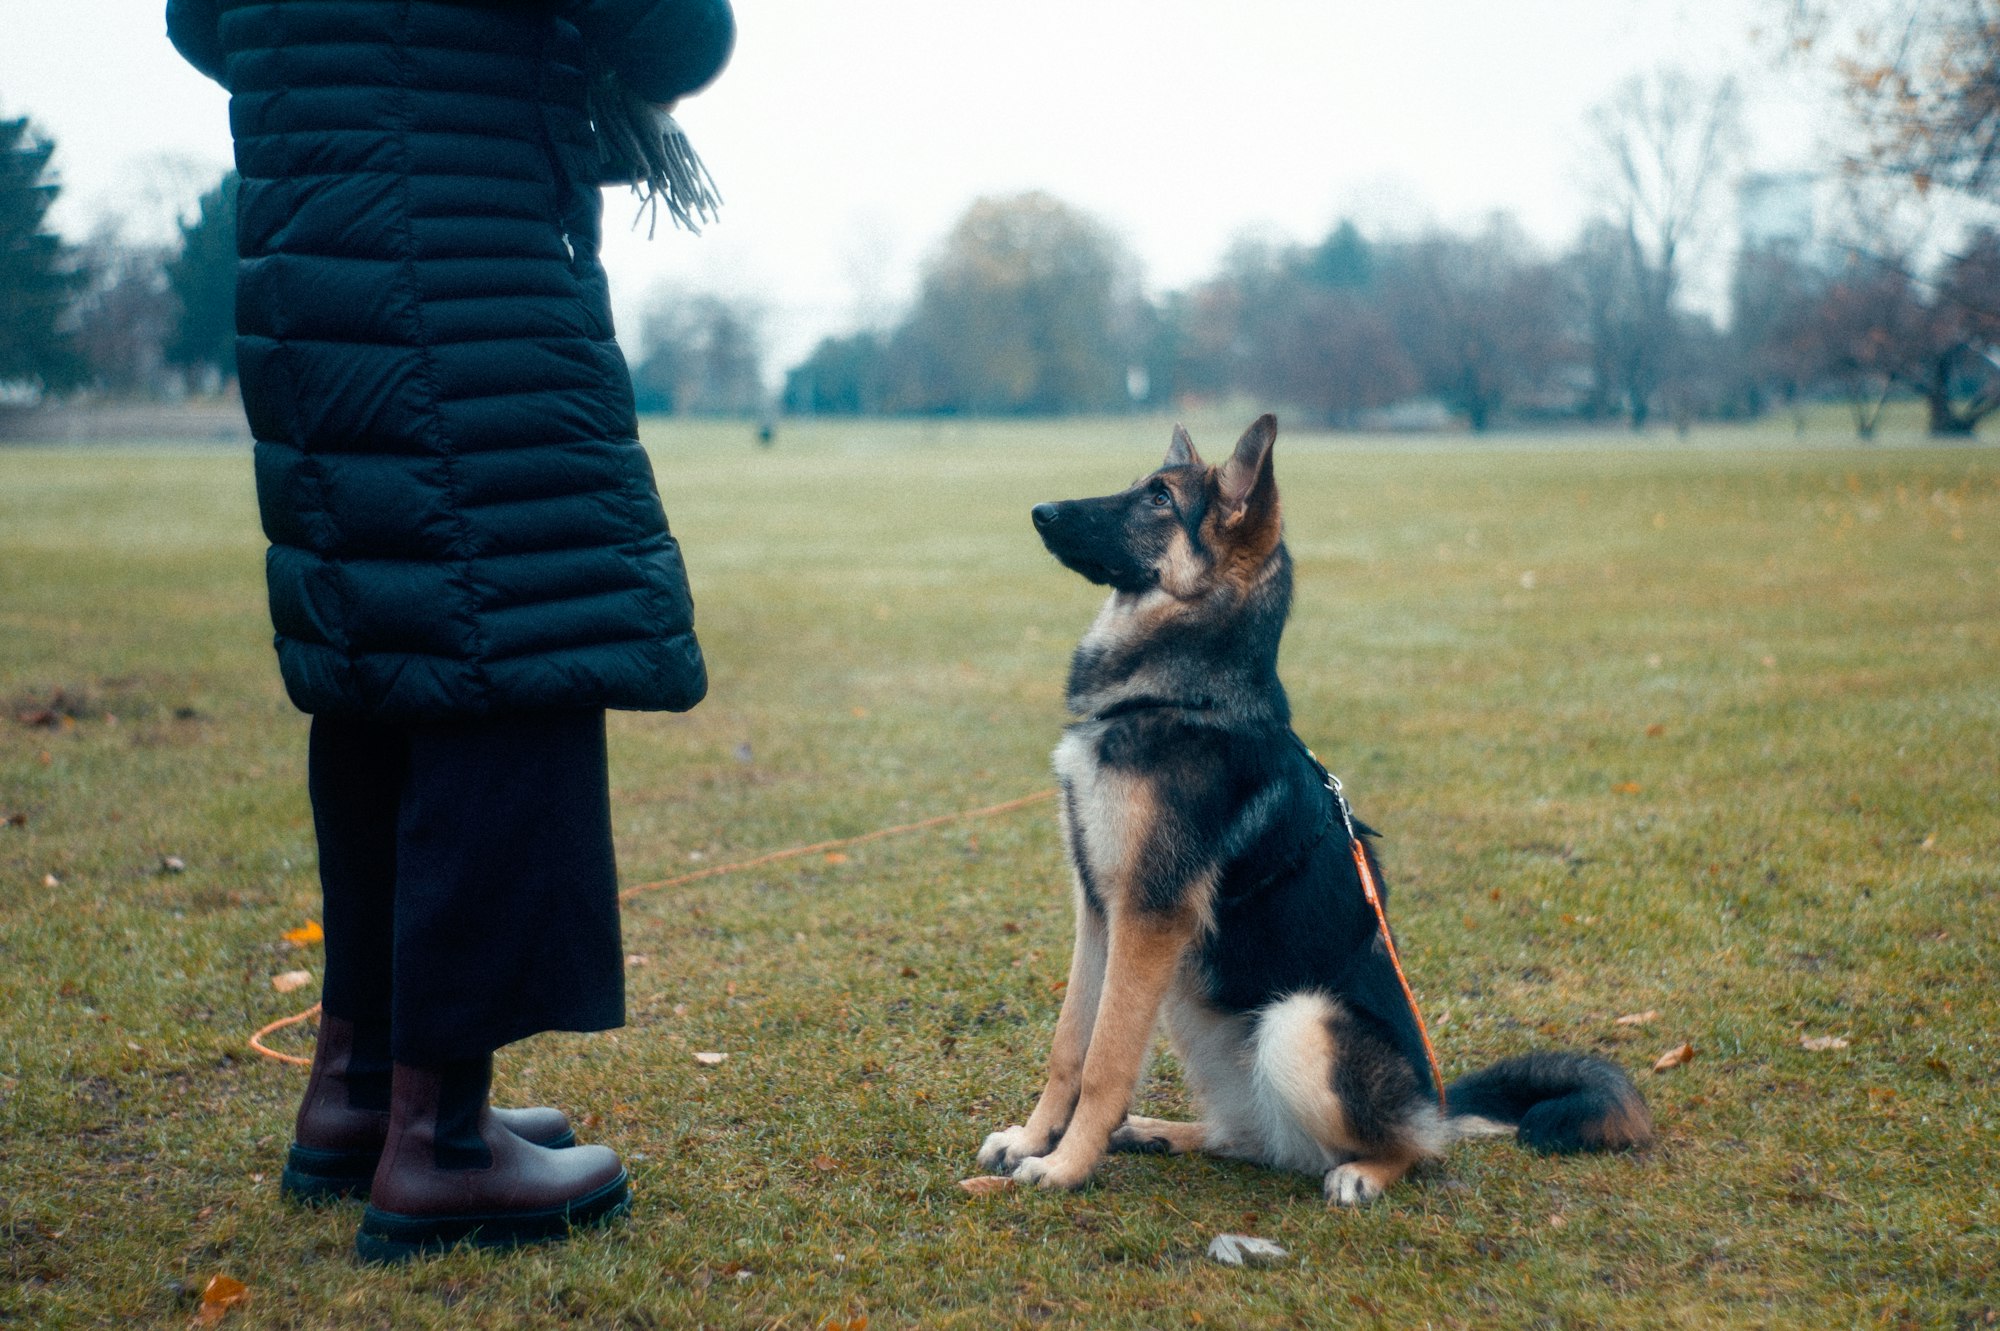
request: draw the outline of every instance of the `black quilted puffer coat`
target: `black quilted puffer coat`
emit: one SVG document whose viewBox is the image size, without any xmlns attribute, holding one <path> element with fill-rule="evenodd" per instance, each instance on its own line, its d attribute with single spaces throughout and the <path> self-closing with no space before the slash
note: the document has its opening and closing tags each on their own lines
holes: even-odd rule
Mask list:
<svg viewBox="0 0 2000 1331">
<path fill-rule="evenodd" d="M 228 89 L 239 177 L 238 361 L 268 552 L 269 598 L 283 680 L 300 709 L 394 720 L 453 719 L 540 708 L 686 709 L 706 690 L 686 579 L 636 427 L 630 379 L 613 335 L 605 276 L 598 257 L 601 165 L 586 107 L 586 60 L 611 67 L 634 94 L 664 102 L 706 84 L 727 60 L 734 27 L 726 0 L 169 0 L 168 33 L 182 54 Z"/>
</svg>

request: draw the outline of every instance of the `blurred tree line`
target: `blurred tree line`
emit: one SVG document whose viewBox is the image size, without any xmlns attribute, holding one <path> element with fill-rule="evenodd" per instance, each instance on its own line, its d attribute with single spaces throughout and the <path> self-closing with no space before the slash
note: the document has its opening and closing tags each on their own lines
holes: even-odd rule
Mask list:
<svg viewBox="0 0 2000 1331">
<path fill-rule="evenodd" d="M 1923 227 L 1856 203 L 1836 235 L 1745 234 L 1732 258 L 1726 321 L 1689 299 L 1689 270 L 1719 244 L 1741 171 L 1736 89 L 1667 72 L 1627 83 L 1590 117 L 1600 170 L 1597 214 L 1565 249 L 1541 247 L 1504 213 L 1471 228 L 1371 237 L 1345 219 L 1314 244 L 1240 240 L 1207 279 L 1148 301 L 1118 237 L 1076 210 L 1040 192 L 976 201 L 930 259 L 911 307 L 893 326 L 828 337 L 785 376 L 785 410 L 813 414 L 934 413 L 1028 414 L 1158 408 L 1241 396 L 1337 427 L 1436 425 L 1448 414 L 1476 432 L 1510 421 L 1647 425 L 1749 417 L 1830 397 L 1847 401 L 1865 438 L 1893 396 L 1920 398 L 1935 435 L 1967 435 L 2000 406 L 2000 231 L 1973 228 L 1942 252 L 1923 256 Z M 1997 192 L 1991 171 L 1978 180 L 1989 198 Z"/>
<path fill-rule="evenodd" d="M 1832 234 L 1743 234 L 1732 256 L 1719 253 L 1742 176 L 1736 91 L 1668 72 L 1629 82 L 1595 110 L 1588 123 L 1599 168 L 1594 215 L 1566 247 L 1543 246 L 1503 213 L 1466 228 L 1374 235 L 1343 219 L 1312 243 L 1241 239 L 1202 281 L 1150 297 L 1121 238 L 1080 210 L 1041 192 L 975 201 L 923 264 L 914 298 L 898 317 L 826 338 L 786 373 L 775 405 L 766 383 L 766 312 L 747 301 L 668 287 L 653 292 L 625 342 L 641 411 L 704 414 L 1051 414 L 1164 408 L 1243 397 L 1336 427 L 1577 422 L 1631 426 L 1753 416 L 1832 398 L 1846 402 L 1865 438 L 1894 398 L 1921 400 L 1933 434 L 1967 436 L 2000 407 L 2000 229 L 1962 226 L 1942 242 L 1929 219 L 1945 195 L 1990 209 L 2000 201 L 2000 0 L 1864 0 L 1868 20 L 1825 0 L 1771 0 L 1785 7 L 1794 58 L 1823 61 L 1845 86 L 1855 116 L 1843 170 L 1856 202 Z M 53 145 L 24 118 L 0 122 L 0 403 L 73 392 L 155 397 L 216 389 L 233 376 L 234 174 L 201 192 L 164 243 L 131 242 L 113 225 L 70 245 L 47 228 Z M 1725 317 L 1690 296 L 1690 273 L 1730 271 Z"/>
</svg>

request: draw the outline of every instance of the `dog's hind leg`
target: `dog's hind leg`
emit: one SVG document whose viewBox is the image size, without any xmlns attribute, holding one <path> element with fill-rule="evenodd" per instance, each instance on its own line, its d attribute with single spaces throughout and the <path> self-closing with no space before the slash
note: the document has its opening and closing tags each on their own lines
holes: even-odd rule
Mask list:
<svg viewBox="0 0 2000 1331">
<path fill-rule="evenodd" d="M 1209 1128 L 1205 1122 L 1171 1121 L 1128 1114 L 1122 1125 L 1111 1136 L 1108 1149 L 1113 1152 L 1152 1154 L 1179 1154 L 1203 1150 L 1208 1146 Z"/>
<path fill-rule="evenodd" d="M 1326 1198 L 1335 1205 L 1358 1206 L 1374 1200 L 1421 1159 L 1440 1153 L 1449 1135 L 1435 1107 L 1427 1101 L 1415 1072 L 1375 1030 L 1324 993 L 1304 991 L 1272 1004 L 1260 1012 L 1251 1073 L 1259 1104 L 1266 1164 L 1322 1175 Z"/>
<path fill-rule="evenodd" d="M 1049 1056 L 1046 1085 L 1026 1125 L 1013 1125 L 988 1135 L 977 1157 L 981 1168 L 1011 1172 L 1025 1159 L 1047 1154 L 1062 1137 L 1077 1103 L 1105 976 L 1107 949 L 1107 925 L 1101 909 L 1092 906 L 1079 888 L 1076 897 L 1076 940 L 1068 979 Z"/>
<path fill-rule="evenodd" d="M 1050 1155 L 1026 1159 L 1013 1171 L 1016 1181 L 1054 1188 L 1077 1188 L 1085 1183 L 1109 1147 L 1113 1132 L 1123 1124 L 1156 1029 L 1164 998 L 1194 938 L 1195 920 L 1128 908 L 1110 914 L 1104 988 L 1083 1066 L 1080 1090 L 1074 1111 L 1058 1145 Z"/>
</svg>

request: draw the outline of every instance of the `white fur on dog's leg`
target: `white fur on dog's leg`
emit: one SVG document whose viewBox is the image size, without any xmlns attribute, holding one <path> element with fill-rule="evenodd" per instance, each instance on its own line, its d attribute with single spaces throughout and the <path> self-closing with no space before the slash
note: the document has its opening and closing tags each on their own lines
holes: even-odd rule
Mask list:
<svg viewBox="0 0 2000 1331">
<path fill-rule="evenodd" d="M 1330 1204 L 1351 1207 L 1363 1206 L 1373 1201 L 1381 1195 L 1382 1189 L 1352 1162 L 1328 1170 L 1324 1177 L 1324 1194 Z"/>
<path fill-rule="evenodd" d="M 1046 1153 L 1053 1144 L 1044 1145 L 1040 1151 L 1034 1150 L 1024 1126 L 1011 1125 L 987 1136 L 979 1151 L 977 1161 L 981 1168 L 996 1172 L 1011 1172 L 1024 1160 Z"/>
</svg>

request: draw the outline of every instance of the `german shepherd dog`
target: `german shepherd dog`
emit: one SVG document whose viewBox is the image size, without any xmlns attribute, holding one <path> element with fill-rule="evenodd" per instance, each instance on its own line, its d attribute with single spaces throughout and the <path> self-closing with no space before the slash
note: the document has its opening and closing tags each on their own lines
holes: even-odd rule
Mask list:
<svg viewBox="0 0 2000 1331">
<path fill-rule="evenodd" d="M 1421 1034 L 1361 885 L 1350 836 L 1323 769 L 1294 734 L 1276 663 L 1293 587 L 1272 460 L 1277 421 L 1267 414 L 1253 424 L 1221 466 L 1207 466 L 1178 426 L 1162 467 L 1118 494 L 1037 505 L 1032 520 L 1051 554 L 1111 594 L 1073 655 L 1066 692 L 1071 721 L 1053 757 L 1061 788 L 1061 827 L 1073 874 L 1076 942 L 1043 1092 L 1026 1124 L 991 1133 L 979 1152 L 980 1165 L 1047 1188 L 1080 1188 L 1108 1150 L 1209 1153 L 1320 1175 L 1330 1203 L 1360 1206 L 1458 1138 L 1515 1131 L 1526 1146 L 1548 1152 L 1612 1150 L 1650 1142 L 1651 1116 L 1629 1077 L 1605 1059 L 1553 1051 L 1512 1058 L 1451 1084 L 1442 1113 Z M 1202 1116 L 1194 1123 L 1127 1115 L 1162 1012 Z"/>
</svg>

